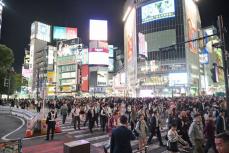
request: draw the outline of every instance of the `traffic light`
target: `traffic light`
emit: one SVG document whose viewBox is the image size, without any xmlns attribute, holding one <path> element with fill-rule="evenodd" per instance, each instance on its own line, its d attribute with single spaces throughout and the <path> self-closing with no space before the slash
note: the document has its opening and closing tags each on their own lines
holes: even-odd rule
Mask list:
<svg viewBox="0 0 229 153">
<path fill-rule="evenodd" d="M 211 77 L 214 83 L 217 83 L 218 81 L 218 67 L 216 63 L 213 63 L 213 68 L 211 70 Z"/>
</svg>

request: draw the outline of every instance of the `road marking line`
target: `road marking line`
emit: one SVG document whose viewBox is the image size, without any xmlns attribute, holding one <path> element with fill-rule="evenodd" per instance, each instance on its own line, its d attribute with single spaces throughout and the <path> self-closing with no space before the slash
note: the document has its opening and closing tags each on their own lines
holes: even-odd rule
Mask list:
<svg viewBox="0 0 229 153">
<path fill-rule="evenodd" d="M 22 125 L 13 131 L 7 134 L 0 139 L 4 140 L 8 141 L 6 140 L 12 140 L 10 139 L 5 138 L 19 130 L 25 125 L 25 121 L 22 119 L 16 116 L 12 116 L 15 117 L 21 120 L 22 124 Z"/>
</svg>

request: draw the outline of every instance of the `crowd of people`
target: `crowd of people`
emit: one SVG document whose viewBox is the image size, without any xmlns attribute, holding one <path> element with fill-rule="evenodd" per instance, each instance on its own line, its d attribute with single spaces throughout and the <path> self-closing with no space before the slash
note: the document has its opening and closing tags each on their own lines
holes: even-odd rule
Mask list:
<svg viewBox="0 0 229 153">
<path fill-rule="evenodd" d="M 92 134 L 95 126 L 100 127 L 102 132 L 108 132 L 111 138 L 109 144 L 105 146 L 105 151 L 109 148 L 111 153 L 122 153 L 124 149 L 125 153 L 132 152 L 131 146 L 129 140 L 138 139 L 139 143 L 138 151 L 144 152 L 146 146 L 152 144 L 152 138 L 156 135 L 160 146 L 165 147 L 172 153 L 178 152 L 182 149 L 184 151 L 193 150 L 194 153 L 207 153 L 210 148 L 216 153 L 226 153 L 229 148 L 225 150 L 228 146 L 224 144 L 229 142 L 229 138 L 226 130 L 228 127 L 228 121 L 227 106 L 224 97 L 206 96 L 202 96 L 200 97 L 187 97 L 163 98 L 159 97 L 153 98 L 126 98 L 116 97 L 98 98 L 94 97 L 86 98 L 75 98 L 46 100 L 45 105 L 51 110 L 47 118 L 47 125 L 49 122 L 55 121 L 56 115 L 61 115 L 63 124 L 65 124 L 66 117 L 69 116 L 72 118 L 72 124 L 75 130 L 80 130 L 81 126 L 88 126 Z M 20 100 L 19 106 L 34 105 L 39 113 L 43 100 L 36 101 L 31 100 Z M 165 137 L 167 143 L 165 145 L 163 142 L 162 130 L 166 129 L 167 133 Z M 53 139 L 53 133 L 51 137 Z M 126 150 L 123 148 L 127 147 Z"/>
</svg>

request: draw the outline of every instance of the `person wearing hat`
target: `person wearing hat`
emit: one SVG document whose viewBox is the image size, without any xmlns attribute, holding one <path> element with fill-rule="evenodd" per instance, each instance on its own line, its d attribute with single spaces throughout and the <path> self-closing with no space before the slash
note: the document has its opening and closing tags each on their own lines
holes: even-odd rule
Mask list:
<svg viewBox="0 0 229 153">
<path fill-rule="evenodd" d="M 190 139 L 194 148 L 194 149 L 193 153 L 204 153 L 204 147 L 203 149 L 204 142 L 203 127 L 201 119 L 201 115 L 198 113 L 197 112 L 194 116 L 194 119 L 190 127 L 188 132 L 189 136 Z"/>
<path fill-rule="evenodd" d="M 55 126 L 56 122 L 55 120 L 57 117 L 57 113 L 56 113 L 54 108 L 51 108 L 50 112 L 48 114 L 46 119 L 47 129 L 47 133 L 46 140 L 49 140 L 50 129 L 51 131 L 51 138 L 53 141 L 54 135 Z"/>
</svg>

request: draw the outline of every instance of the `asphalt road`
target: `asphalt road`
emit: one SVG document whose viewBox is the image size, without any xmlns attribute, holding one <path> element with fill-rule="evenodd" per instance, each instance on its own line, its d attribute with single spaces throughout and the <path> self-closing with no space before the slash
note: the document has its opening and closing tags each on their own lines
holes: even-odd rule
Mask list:
<svg viewBox="0 0 229 153">
<path fill-rule="evenodd" d="M 1 139 L 0 142 L 2 140 L 1 138 L 4 136 L 9 133 L 15 130 L 22 125 L 22 121 L 16 117 L 13 116 L 0 114 L 0 140 Z M 9 139 L 14 139 L 23 138 L 25 133 L 26 127 L 26 123 L 21 129 L 13 133 L 6 138 Z"/>
</svg>

